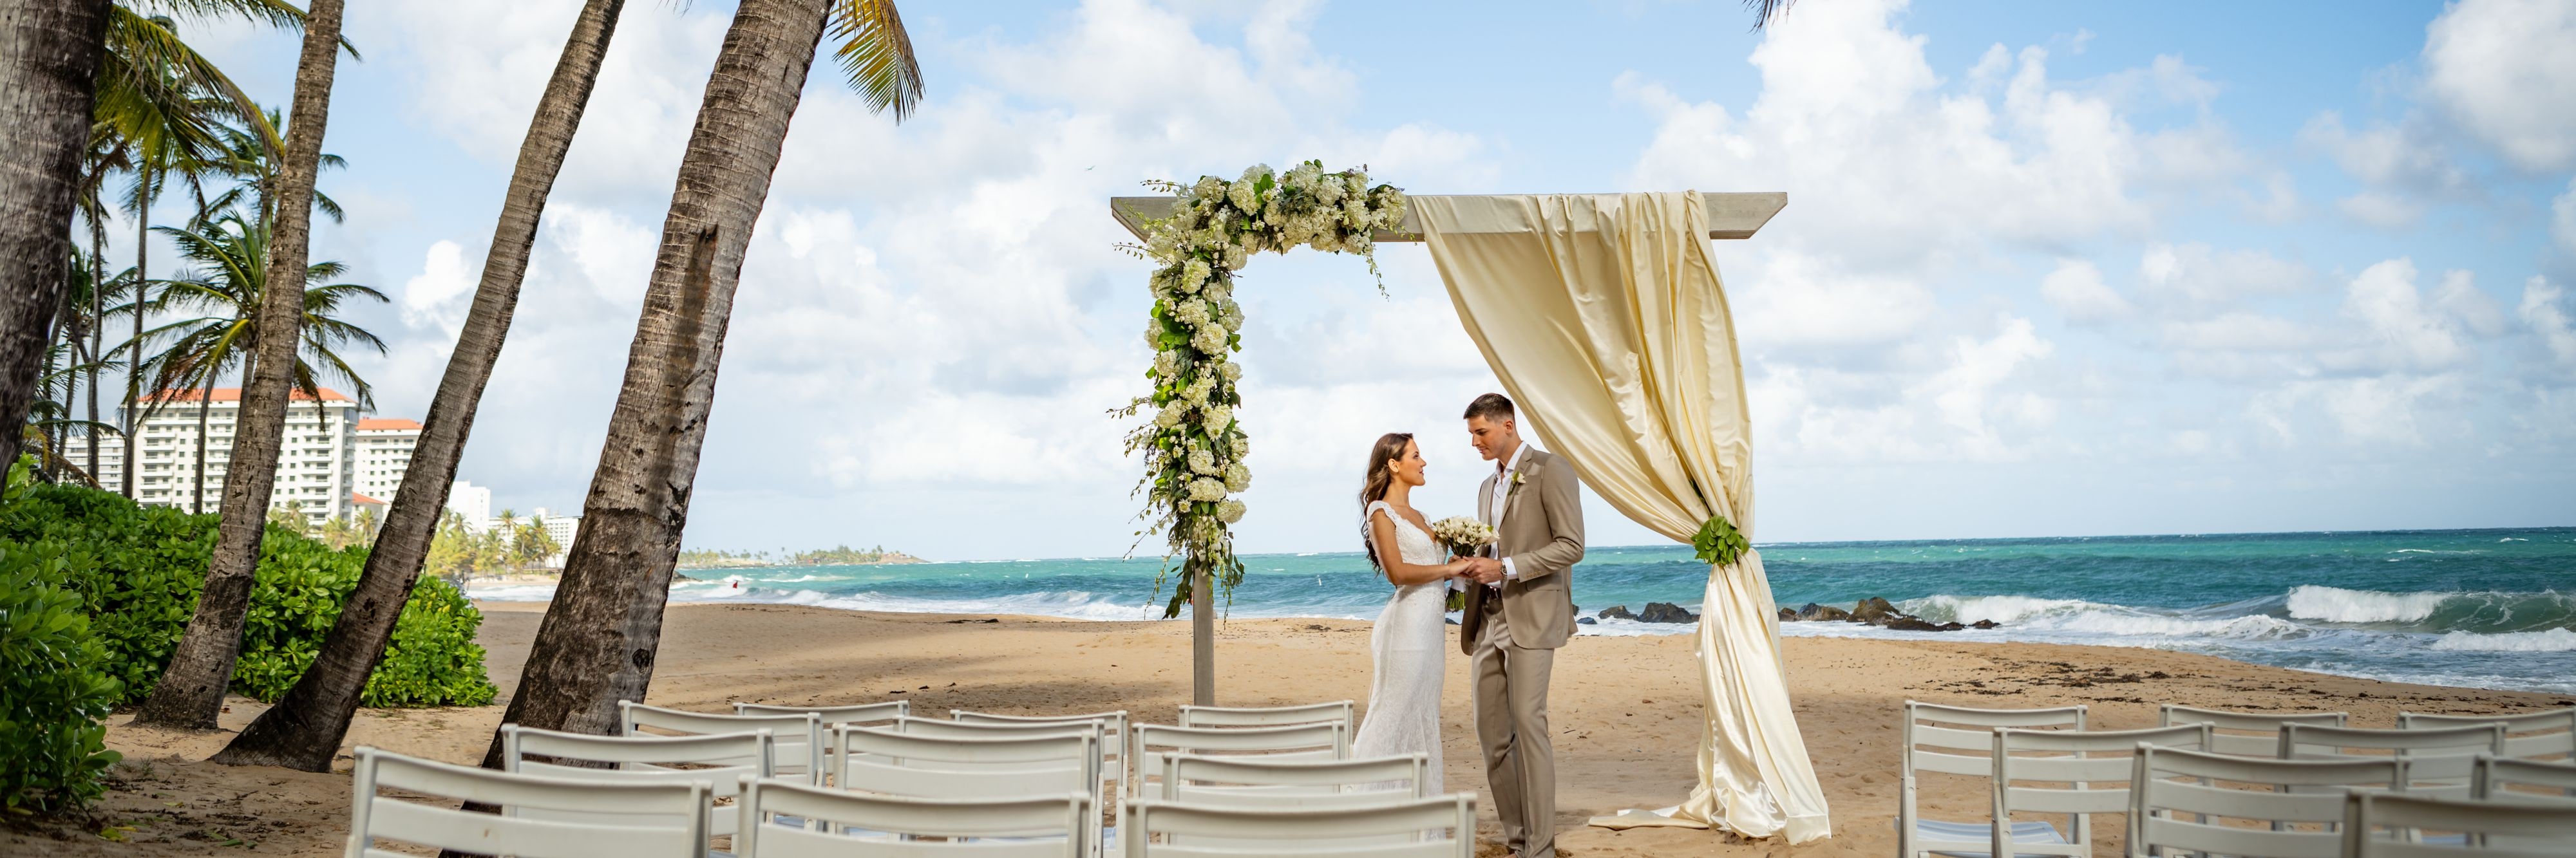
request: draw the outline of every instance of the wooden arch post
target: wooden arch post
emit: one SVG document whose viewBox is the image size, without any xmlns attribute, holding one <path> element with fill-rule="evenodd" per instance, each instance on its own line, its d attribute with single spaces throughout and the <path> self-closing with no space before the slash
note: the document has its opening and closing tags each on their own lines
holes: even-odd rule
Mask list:
<svg viewBox="0 0 2576 858">
<path fill-rule="evenodd" d="M 1786 192 L 1703 193 L 1712 239 L 1749 239 L 1787 204 Z M 1214 706 L 1215 677 L 1213 579 L 1203 572 L 1192 584 L 1191 610 L 1193 631 L 1193 705 Z M 1139 197 L 1111 197 L 1111 214 L 1141 242 L 1147 239 L 1147 223 L 1168 216 L 1179 198 L 1172 196 L 1143 196 Z M 1395 230 L 1380 230 L 1371 235 L 1374 243 L 1421 242 L 1423 238 L 1417 213 L 1409 208 Z"/>
</svg>

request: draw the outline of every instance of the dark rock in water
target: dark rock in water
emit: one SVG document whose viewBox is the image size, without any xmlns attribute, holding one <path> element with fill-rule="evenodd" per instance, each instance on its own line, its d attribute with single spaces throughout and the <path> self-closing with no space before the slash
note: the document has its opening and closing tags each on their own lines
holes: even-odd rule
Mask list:
<svg viewBox="0 0 2576 858">
<path fill-rule="evenodd" d="M 1907 631 L 1941 631 L 1945 630 L 1942 626 L 1908 615 L 1899 615 L 1879 624 L 1890 630 Z"/>
<path fill-rule="evenodd" d="M 1940 624 L 1940 630 L 1945 631 L 1955 631 L 1962 630 L 1967 627 L 1957 621 L 1951 621 Z"/>
<path fill-rule="evenodd" d="M 1783 607 L 1778 609 L 1777 613 L 1779 621 L 1796 621 L 1799 619 L 1795 610 Z"/>
<path fill-rule="evenodd" d="M 2000 627 L 2001 624 L 1991 619 L 1982 619 L 1969 626 L 1978 629 L 1991 629 Z"/>
<path fill-rule="evenodd" d="M 1851 619 L 1851 612 L 1838 607 L 1813 603 L 1808 603 L 1796 611 L 1796 619 L 1804 621 L 1838 621 Z"/>
<path fill-rule="evenodd" d="M 1859 602 L 1849 615 L 1849 620 L 1876 625 L 1887 625 L 1889 621 L 1905 615 L 1895 609 L 1892 604 L 1882 597 L 1870 597 Z"/>
<path fill-rule="evenodd" d="M 1577 620 L 1578 625 L 1594 625 L 1598 624 L 1598 619 L 1590 617 L 1582 617 Z"/>
<path fill-rule="evenodd" d="M 1657 623 L 1693 623 L 1699 619 L 1697 615 L 1670 603 L 1649 602 L 1642 613 L 1637 618 L 1640 622 Z"/>
<path fill-rule="evenodd" d="M 1635 620 L 1639 618 L 1623 605 L 1619 605 L 1601 611 L 1596 616 L 1601 619 L 1612 619 Z"/>
</svg>

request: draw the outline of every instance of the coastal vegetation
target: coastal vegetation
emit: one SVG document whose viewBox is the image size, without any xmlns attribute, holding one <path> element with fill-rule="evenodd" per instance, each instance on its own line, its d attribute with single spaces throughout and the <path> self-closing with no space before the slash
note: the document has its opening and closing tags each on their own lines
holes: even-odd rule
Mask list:
<svg viewBox="0 0 2576 858">
<path fill-rule="evenodd" d="M 784 548 L 774 554 L 765 550 L 730 551 L 707 549 L 685 549 L 679 554 L 678 567 L 684 569 L 756 568 L 779 566 L 827 566 L 927 563 L 924 559 L 898 551 L 890 551 L 881 545 L 864 549 L 854 549 L 845 544 L 827 549 L 818 549 L 789 553 Z"/>
</svg>

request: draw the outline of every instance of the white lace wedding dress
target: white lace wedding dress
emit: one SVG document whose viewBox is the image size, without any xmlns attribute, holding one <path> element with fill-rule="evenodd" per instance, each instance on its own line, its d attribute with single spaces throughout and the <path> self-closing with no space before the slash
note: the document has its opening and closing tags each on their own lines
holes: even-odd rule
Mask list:
<svg viewBox="0 0 2576 858">
<path fill-rule="evenodd" d="M 1429 793 L 1442 794 L 1440 711 L 1447 639 L 1443 607 L 1447 589 L 1445 581 L 1398 586 L 1375 624 L 1372 635 L 1374 673 L 1366 714 L 1354 740 L 1353 755 L 1359 758 L 1420 753 L 1429 754 Z M 1438 544 L 1428 533 L 1381 501 L 1370 504 L 1365 515 L 1386 517 L 1394 523 L 1398 553 L 1407 564 L 1436 565 L 1444 560 Z"/>
</svg>

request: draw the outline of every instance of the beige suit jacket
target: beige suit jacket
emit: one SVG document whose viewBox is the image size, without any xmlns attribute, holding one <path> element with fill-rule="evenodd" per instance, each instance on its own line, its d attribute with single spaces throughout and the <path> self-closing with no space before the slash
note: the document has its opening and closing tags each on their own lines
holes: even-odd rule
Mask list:
<svg viewBox="0 0 2576 858">
<path fill-rule="evenodd" d="M 1585 545 L 1580 498 L 1580 481 L 1570 464 L 1552 454 L 1533 448 L 1523 454 L 1516 484 L 1509 489 L 1500 525 L 1497 529 L 1499 556 L 1511 558 L 1516 577 L 1503 581 L 1500 593 L 1505 630 L 1514 646 L 1526 649 L 1560 648 L 1575 629 L 1574 607 L 1571 599 L 1570 568 L 1582 559 Z M 1462 626 L 1462 650 L 1472 653 L 1483 623 L 1483 602 L 1492 596 L 1490 587 L 1470 586 Z M 1478 495 L 1479 517 L 1491 521 L 1495 475 L 1482 481 Z"/>
</svg>

